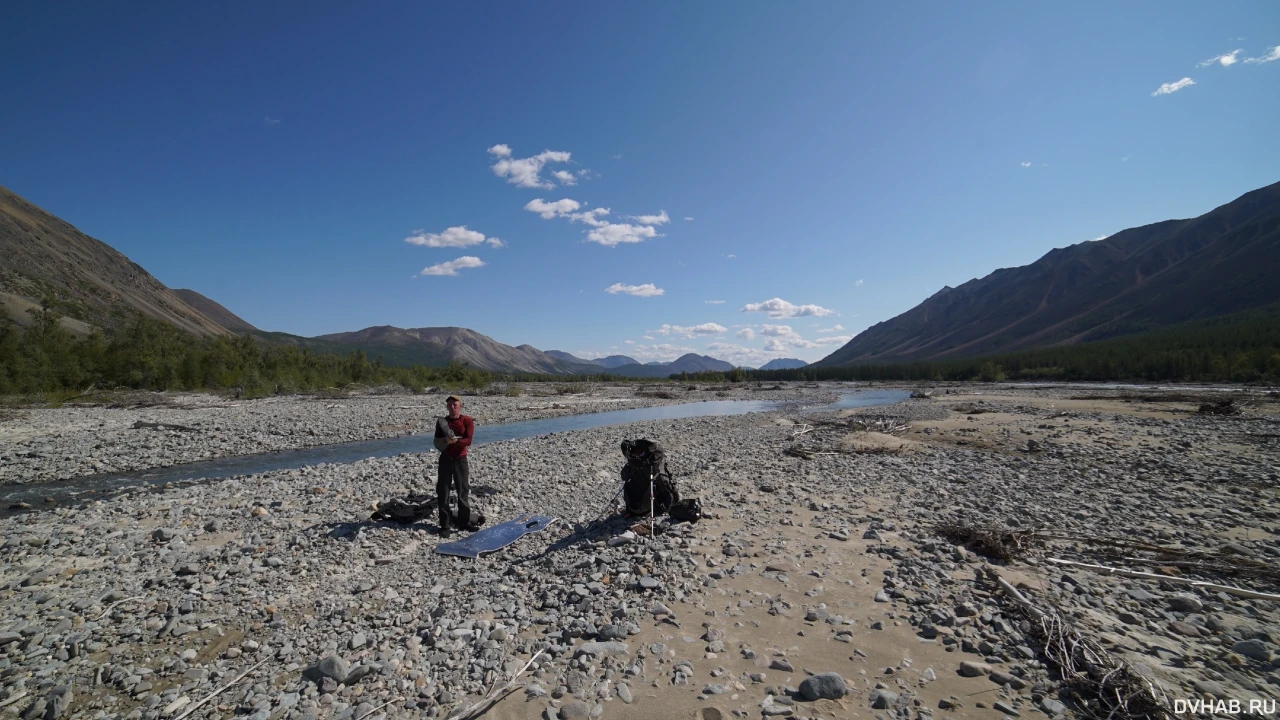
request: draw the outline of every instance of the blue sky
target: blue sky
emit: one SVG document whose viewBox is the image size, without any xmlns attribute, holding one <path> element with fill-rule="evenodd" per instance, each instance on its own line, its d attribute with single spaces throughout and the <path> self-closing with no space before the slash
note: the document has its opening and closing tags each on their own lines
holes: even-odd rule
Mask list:
<svg viewBox="0 0 1280 720">
<path fill-rule="evenodd" d="M 909 309 L 942 287 L 1033 261 L 1049 250 L 1153 221 L 1196 216 L 1280 175 L 1280 2 L 985 3 L 722 2 L 393 4 L 231 3 L 21 4 L 7 7 L 0 42 L 6 93 L 0 119 L 0 183 L 121 251 L 170 286 L 196 289 L 261 328 L 311 336 L 378 325 L 468 327 L 512 345 L 667 361 L 690 350 L 754 366 L 772 357 L 822 358 L 858 331 Z"/>
</svg>

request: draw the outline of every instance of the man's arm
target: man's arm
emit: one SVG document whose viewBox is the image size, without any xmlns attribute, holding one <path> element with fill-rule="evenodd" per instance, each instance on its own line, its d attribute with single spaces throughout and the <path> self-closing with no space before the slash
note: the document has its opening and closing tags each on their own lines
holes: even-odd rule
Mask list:
<svg viewBox="0 0 1280 720">
<path fill-rule="evenodd" d="M 456 439 L 456 444 L 462 448 L 466 448 L 471 445 L 474 433 L 474 422 L 472 418 L 466 417 L 462 421 L 464 433 Z"/>
</svg>

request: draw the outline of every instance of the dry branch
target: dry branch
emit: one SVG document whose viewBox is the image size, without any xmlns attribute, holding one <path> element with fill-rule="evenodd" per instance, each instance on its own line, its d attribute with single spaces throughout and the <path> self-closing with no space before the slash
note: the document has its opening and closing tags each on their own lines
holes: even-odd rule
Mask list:
<svg viewBox="0 0 1280 720">
<path fill-rule="evenodd" d="M 177 717 L 175 720 L 183 720 L 190 715 L 197 709 L 213 698 L 230 688 L 252 672 L 270 660 L 270 657 L 266 657 L 231 681 L 216 690 L 212 693 L 193 705 L 187 710 Z"/>
<path fill-rule="evenodd" d="M 1047 558 L 1048 562 L 1063 565 L 1081 567 L 1105 574 L 1111 574 L 1137 578 L 1152 579 L 1218 591 L 1242 597 L 1275 601 L 1280 601 L 1280 595 L 1264 593 L 1202 581 L 1143 572 L 1054 558 Z"/>
<path fill-rule="evenodd" d="M 1006 594 L 1031 621 L 1033 635 L 1040 643 L 1045 656 L 1058 671 L 1073 700 L 1091 716 L 1111 720 L 1171 720 L 1173 716 L 1168 698 L 1162 687 L 1136 671 L 1125 661 L 1109 653 L 1096 641 L 1082 634 L 1057 613 L 1038 608 L 989 566 L 984 569 L 988 577 L 996 581 Z"/>
</svg>

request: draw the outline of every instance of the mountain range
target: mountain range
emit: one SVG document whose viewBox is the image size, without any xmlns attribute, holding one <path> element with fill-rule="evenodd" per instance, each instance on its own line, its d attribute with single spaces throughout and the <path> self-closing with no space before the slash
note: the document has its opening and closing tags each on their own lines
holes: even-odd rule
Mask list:
<svg viewBox="0 0 1280 720">
<path fill-rule="evenodd" d="M 1000 269 L 955 288 L 945 287 L 906 313 L 868 328 L 814 366 L 904 362 L 967 357 L 1100 340 L 1245 311 L 1280 301 L 1280 182 L 1251 192 L 1194 219 L 1164 221 L 1119 232 L 1106 238 L 1053 250 L 1028 266 Z"/>
<path fill-rule="evenodd" d="M 1165 221 L 1125 230 L 1106 238 L 1052 250 L 1030 265 L 998 270 L 954 288 L 945 287 L 907 312 L 868 328 L 814 367 L 972 357 L 1105 339 L 1188 322 L 1222 317 L 1280 302 L 1280 182 L 1254 191 L 1194 219 Z M 508 346 L 467 328 L 446 327 L 402 328 L 379 326 L 311 338 L 260 330 L 206 296 L 189 289 L 170 289 L 122 254 L 0 186 L 0 309 L 20 325 L 32 322 L 29 311 L 48 303 L 63 315 L 62 324 L 73 332 L 88 333 L 91 327 L 115 328 L 142 314 L 201 337 L 244 332 L 270 343 L 289 344 L 343 354 L 358 349 L 391 365 L 464 363 L 485 370 L 547 374 L 607 373 L 635 377 L 663 377 L 674 374 L 733 370 L 731 363 L 692 353 L 667 363 L 641 363 L 623 354 L 587 360 L 562 351 L 542 351 L 529 345 Z M 764 364 L 766 370 L 805 366 L 802 361 L 784 357 Z"/>
</svg>

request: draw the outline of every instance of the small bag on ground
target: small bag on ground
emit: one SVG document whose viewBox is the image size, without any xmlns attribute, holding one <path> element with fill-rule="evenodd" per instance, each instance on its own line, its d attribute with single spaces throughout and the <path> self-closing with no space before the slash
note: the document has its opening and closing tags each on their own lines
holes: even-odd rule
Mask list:
<svg viewBox="0 0 1280 720">
<path fill-rule="evenodd" d="M 685 522 L 694 523 L 701 519 L 702 515 L 702 508 L 699 498 L 694 497 L 681 500 L 672 505 L 669 512 L 670 517 L 677 522 Z"/>
</svg>

